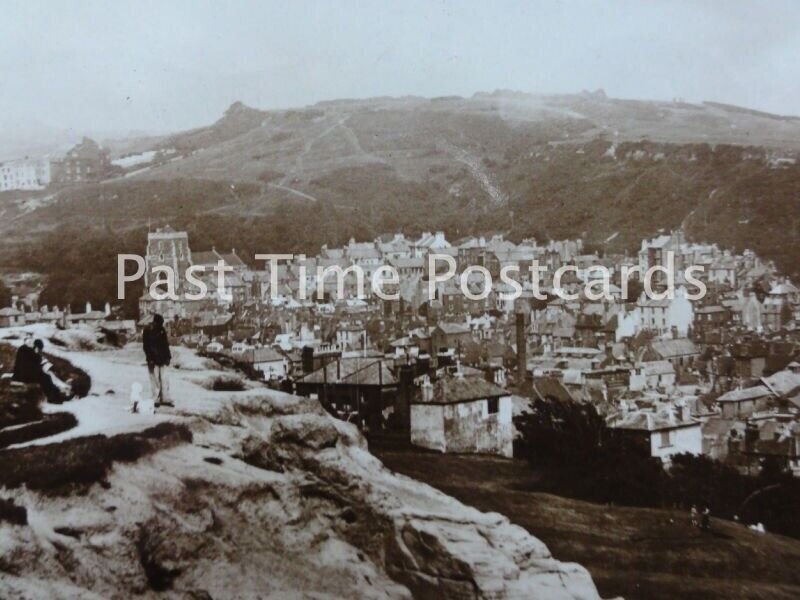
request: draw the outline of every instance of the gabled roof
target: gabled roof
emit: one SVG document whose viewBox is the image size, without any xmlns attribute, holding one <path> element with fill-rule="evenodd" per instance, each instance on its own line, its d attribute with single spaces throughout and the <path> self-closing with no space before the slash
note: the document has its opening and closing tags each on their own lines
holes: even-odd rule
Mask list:
<svg viewBox="0 0 800 600">
<path fill-rule="evenodd" d="M 543 377 L 534 379 L 533 386 L 533 392 L 542 400 L 547 400 L 553 398 L 563 402 L 571 402 L 573 399 L 570 393 L 557 378 L 551 377 Z"/>
<path fill-rule="evenodd" d="M 644 370 L 646 375 L 663 375 L 676 374 L 672 363 L 666 360 L 662 360 L 660 361 L 652 361 L 643 363 Z"/>
<path fill-rule="evenodd" d="M 668 340 L 654 340 L 649 344 L 653 351 L 663 358 L 667 359 L 699 354 L 699 352 L 693 341 L 687 338 L 680 338 Z"/>
<path fill-rule="evenodd" d="M 284 356 L 272 348 L 266 347 L 258 348 L 246 350 L 243 354 L 244 361 L 250 363 L 275 362 L 284 360 Z"/>
<path fill-rule="evenodd" d="M 212 251 L 203 251 L 199 252 L 192 252 L 192 265 L 211 265 L 215 266 L 219 260 L 219 256 L 216 252 Z"/>
<path fill-rule="evenodd" d="M 620 417 L 609 425 L 615 428 L 650 431 L 649 432 L 695 426 L 699 427 L 701 423 L 692 419 L 686 420 L 679 420 L 674 414 L 664 413 L 665 412 L 656 413 L 645 411 L 639 411 L 630 413 L 624 416 Z"/>
<path fill-rule="evenodd" d="M 695 310 L 695 314 L 708 314 L 724 312 L 728 310 L 726 307 L 718 305 L 711 305 L 709 306 L 705 306 Z M 735 299 L 728 302 L 737 302 L 737 300 Z"/>
<path fill-rule="evenodd" d="M 393 258 L 389 259 L 389 264 L 399 269 L 408 268 L 425 268 L 425 260 L 421 257 L 415 258 L 411 258 Z"/>
<path fill-rule="evenodd" d="M 357 385 L 380 385 L 385 386 L 394 385 L 398 382 L 384 361 L 375 361 L 349 375 L 341 380 L 342 383 Z"/>
<path fill-rule="evenodd" d="M 217 314 L 212 312 L 204 311 L 195 315 L 193 319 L 193 325 L 197 327 L 203 327 L 222 326 L 231 322 L 233 315 L 230 313 Z"/>
<path fill-rule="evenodd" d="M 451 404 L 508 396 L 509 392 L 479 377 L 470 377 L 448 376 L 438 379 L 433 385 L 433 392 L 431 402 L 423 402 L 421 393 L 413 399 L 413 403 Z"/>
<path fill-rule="evenodd" d="M 236 267 L 242 267 L 247 266 L 235 252 L 221 254 L 214 249 L 210 251 L 201 251 L 197 252 L 193 251 L 191 254 L 191 261 L 193 265 L 197 265 L 216 266 L 219 260 L 223 260 L 226 265 Z"/>
<path fill-rule="evenodd" d="M 796 373 L 789 370 L 783 370 L 761 380 L 773 391 L 779 395 L 789 394 L 800 388 L 800 373 Z"/>
<path fill-rule="evenodd" d="M 351 358 L 340 358 L 329 363 L 324 367 L 306 375 L 300 381 L 304 383 L 315 383 L 365 385 L 396 385 L 396 380 L 383 359 L 356 357 Z"/>
<path fill-rule="evenodd" d="M 242 267 L 247 266 L 242 260 L 235 252 L 230 252 L 232 253 L 220 254 L 221 258 L 225 261 L 226 264 L 235 267 Z"/>
<path fill-rule="evenodd" d="M 765 385 L 757 385 L 756 386 L 748 388 L 733 390 L 730 391 L 717 398 L 716 402 L 737 402 L 757 399 L 771 395 L 772 393 Z"/>
<path fill-rule="evenodd" d="M 785 281 L 774 285 L 770 290 L 769 294 L 779 295 L 797 293 L 798 289 L 789 281 Z"/>
<path fill-rule="evenodd" d="M 66 318 L 70 321 L 83 320 L 104 320 L 107 315 L 102 311 L 97 310 L 84 313 L 71 314 Z"/>
<path fill-rule="evenodd" d="M 463 325 L 452 323 L 439 323 L 436 328 L 441 330 L 445 335 L 470 333 L 471 332 L 469 328 Z"/>
<path fill-rule="evenodd" d="M 354 259 L 381 259 L 381 254 L 377 249 L 373 247 L 367 248 L 347 248 L 347 255 Z"/>
</svg>

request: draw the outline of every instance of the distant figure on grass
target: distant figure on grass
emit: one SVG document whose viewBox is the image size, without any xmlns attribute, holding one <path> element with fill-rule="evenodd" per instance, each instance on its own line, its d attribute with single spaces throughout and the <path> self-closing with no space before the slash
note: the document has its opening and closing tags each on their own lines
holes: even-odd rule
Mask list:
<svg viewBox="0 0 800 600">
<path fill-rule="evenodd" d="M 710 522 L 710 511 L 708 507 L 705 507 L 701 514 L 701 524 L 700 526 L 702 530 L 710 530 L 711 527 Z"/>
<path fill-rule="evenodd" d="M 693 527 L 698 527 L 699 525 L 699 520 L 698 518 L 699 514 L 696 505 L 692 505 L 690 513 L 691 523 Z"/>
<path fill-rule="evenodd" d="M 156 406 L 175 406 L 168 399 L 168 388 L 165 373 L 165 367 L 171 363 L 171 355 L 167 333 L 163 325 L 164 321 L 160 314 L 155 314 L 151 324 L 146 327 L 143 334 L 143 348 L 146 358 L 151 384 L 151 393 Z"/>
<path fill-rule="evenodd" d="M 44 342 L 40 339 L 33 340 L 29 335 L 16 353 L 13 375 L 12 379 L 23 383 L 39 385 L 49 403 L 59 404 L 72 397 L 71 389 L 69 385 L 61 381 L 52 371 L 52 364 L 44 357 L 43 352 Z"/>
</svg>

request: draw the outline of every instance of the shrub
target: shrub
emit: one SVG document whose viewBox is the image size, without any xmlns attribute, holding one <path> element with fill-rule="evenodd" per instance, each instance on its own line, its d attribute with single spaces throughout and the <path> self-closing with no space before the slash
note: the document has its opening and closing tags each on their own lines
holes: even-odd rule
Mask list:
<svg viewBox="0 0 800 600">
<path fill-rule="evenodd" d="M 65 382 L 70 380 L 73 393 L 78 397 L 85 397 L 89 392 L 91 388 L 91 377 L 84 371 L 76 367 L 66 360 L 62 358 L 46 354 L 47 359 L 52 363 L 54 372 L 58 378 Z"/>
<path fill-rule="evenodd" d="M 13 499 L 6 499 L 0 498 L 0 522 L 4 521 L 14 525 L 27 525 L 27 511 L 25 507 L 19 506 L 16 505 Z"/>
<path fill-rule="evenodd" d="M 223 375 L 213 378 L 208 387 L 214 391 L 244 391 L 246 387 L 243 381 L 236 377 Z"/>
<path fill-rule="evenodd" d="M 15 488 L 25 485 L 28 489 L 37 490 L 49 495 L 64 495 L 76 492 L 83 492 L 96 483 L 103 483 L 114 462 L 133 462 L 160 449 L 192 441 L 191 431 L 183 424 L 165 422 L 140 432 L 122 434 L 111 437 L 99 435 L 71 439 L 60 443 L 0 451 L 0 486 Z"/>
<path fill-rule="evenodd" d="M 38 386 L 13 387 L 7 383 L 0 383 L 0 428 L 12 426 L 39 420 L 43 417 L 40 406 L 44 398 L 42 393 Z"/>
<path fill-rule="evenodd" d="M 73 414 L 68 412 L 60 412 L 41 416 L 42 419 L 11 430 L 0 431 L 0 449 L 57 434 L 69 430 L 77 425 L 77 420 Z"/>
</svg>

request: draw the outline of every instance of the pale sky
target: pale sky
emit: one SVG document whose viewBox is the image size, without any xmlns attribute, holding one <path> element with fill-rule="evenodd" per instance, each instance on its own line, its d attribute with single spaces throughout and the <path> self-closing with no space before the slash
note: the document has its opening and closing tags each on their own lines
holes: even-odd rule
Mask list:
<svg viewBox="0 0 800 600">
<path fill-rule="evenodd" d="M 800 0 L 724 1 L 466 1 L 234 1 L 174 0 L 116 1 L 0 0 L 0 129 L 44 126 L 81 131 L 172 131 L 211 123 L 236 99 L 259 108 L 301 107 L 320 100 L 388 95 L 465 95 L 502 88 L 529 92 L 558 93 L 603 88 L 612 97 L 655 99 L 715 100 L 783 114 L 800 114 Z"/>
</svg>

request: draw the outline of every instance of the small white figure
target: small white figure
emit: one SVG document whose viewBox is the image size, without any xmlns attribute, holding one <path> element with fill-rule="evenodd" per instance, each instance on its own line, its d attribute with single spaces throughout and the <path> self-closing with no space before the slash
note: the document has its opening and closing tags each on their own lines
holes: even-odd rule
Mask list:
<svg viewBox="0 0 800 600">
<path fill-rule="evenodd" d="M 143 414 L 155 414 L 155 408 L 154 401 L 150 398 L 143 398 L 142 395 L 143 386 L 138 382 L 134 382 L 131 387 L 130 397 L 132 405 L 131 412 Z"/>
</svg>

